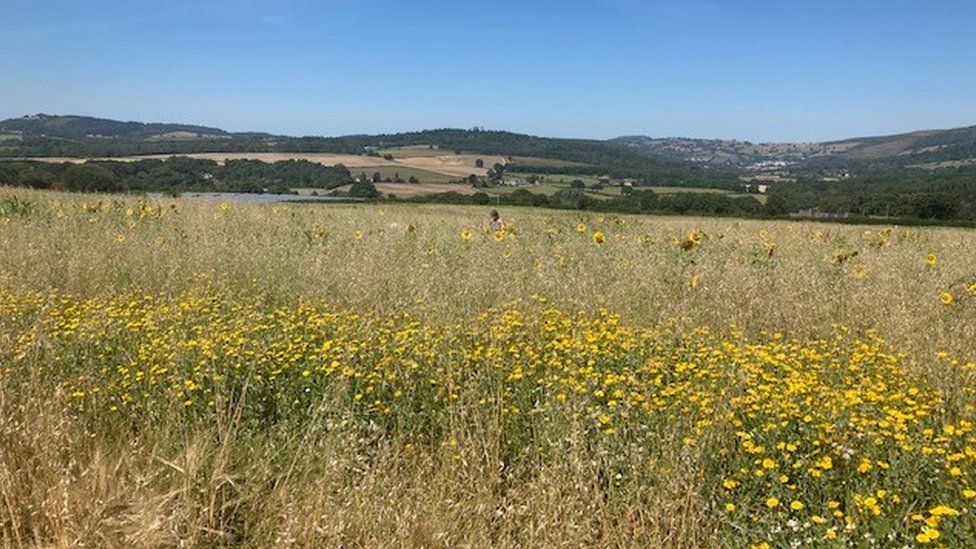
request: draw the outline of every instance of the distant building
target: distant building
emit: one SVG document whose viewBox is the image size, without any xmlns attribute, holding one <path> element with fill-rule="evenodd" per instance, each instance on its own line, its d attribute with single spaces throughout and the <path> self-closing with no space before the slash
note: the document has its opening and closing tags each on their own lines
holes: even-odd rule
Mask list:
<svg viewBox="0 0 976 549">
<path fill-rule="evenodd" d="M 816 208 L 802 210 L 789 214 L 792 217 L 822 219 L 844 219 L 849 218 L 851 214 L 846 212 L 841 213 L 831 212 L 823 212 Z"/>
</svg>

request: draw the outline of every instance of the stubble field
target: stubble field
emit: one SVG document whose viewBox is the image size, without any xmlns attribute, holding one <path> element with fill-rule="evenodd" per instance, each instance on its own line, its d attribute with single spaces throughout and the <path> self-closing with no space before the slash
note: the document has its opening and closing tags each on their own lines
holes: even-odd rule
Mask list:
<svg viewBox="0 0 976 549">
<path fill-rule="evenodd" d="M 0 541 L 9 546 L 398 546 L 425 547 L 675 546 L 964 546 L 976 543 L 976 447 L 973 375 L 976 370 L 976 248 L 971 230 L 608 215 L 525 209 L 502 211 L 509 227 L 492 234 L 481 208 L 412 205 L 265 205 L 0 190 Z"/>
</svg>

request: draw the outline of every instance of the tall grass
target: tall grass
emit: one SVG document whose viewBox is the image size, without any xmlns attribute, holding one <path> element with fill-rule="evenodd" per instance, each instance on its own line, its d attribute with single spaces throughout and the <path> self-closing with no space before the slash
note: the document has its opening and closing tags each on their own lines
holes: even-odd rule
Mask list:
<svg viewBox="0 0 976 549">
<path fill-rule="evenodd" d="M 942 503 L 960 508 L 966 483 L 942 475 L 942 460 L 912 461 L 922 446 L 961 453 L 969 438 L 934 440 L 922 430 L 964 427 L 975 405 L 968 384 L 976 339 L 976 254 L 972 231 L 687 218 L 662 218 L 519 209 L 502 212 L 510 227 L 502 234 L 489 233 L 484 210 L 454 206 L 273 205 L 0 190 L 0 535 L 6 546 L 98 546 L 707 546 L 790 541 L 782 531 L 795 516 L 764 506 L 770 495 L 802 497 L 809 511 L 837 498 L 861 530 L 846 533 L 846 519 L 836 518 L 841 539 L 917 542 L 911 512 Z M 791 460 L 812 471 L 826 444 L 858 444 L 853 460 L 865 456 L 894 470 L 842 478 L 783 483 L 742 478 L 755 456 L 733 442 L 743 428 L 770 448 L 794 439 L 808 453 L 775 455 L 777 469 Z M 908 414 L 912 452 L 874 414 L 882 409 Z M 883 503 L 885 520 L 873 519 L 864 495 L 877 489 L 898 494 L 899 503 Z M 794 537 L 829 544 L 828 527 L 808 523 Z M 966 515 L 943 534 L 968 541 L 972 526 Z M 803 425 L 854 421 L 853 431 Z M 880 433 L 876 451 L 859 440 L 874 429 Z M 743 486 L 733 495 L 720 485 L 732 476 Z M 904 403 L 910 386 L 924 403 Z"/>
</svg>

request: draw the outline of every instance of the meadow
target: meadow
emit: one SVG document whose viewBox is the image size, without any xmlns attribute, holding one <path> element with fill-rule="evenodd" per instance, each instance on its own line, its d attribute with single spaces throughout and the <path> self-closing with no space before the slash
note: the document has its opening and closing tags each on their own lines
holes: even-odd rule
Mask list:
<svg viewBox="0 0 976 549">
<path fill-rule="evenodd" d="M 284 205 L 54 193 L 0 188 L 0 541 L 2 546 L 685 547 L 970 546 L 976 544 L 976 386 L 976 232 L 963 229 L 840 225 L 799 222 L 614 215 L 513 208 L 502 211 L 507 230 L 490 232 L 485 209 L 455 206 L 375 204 Z"/>
</svg>

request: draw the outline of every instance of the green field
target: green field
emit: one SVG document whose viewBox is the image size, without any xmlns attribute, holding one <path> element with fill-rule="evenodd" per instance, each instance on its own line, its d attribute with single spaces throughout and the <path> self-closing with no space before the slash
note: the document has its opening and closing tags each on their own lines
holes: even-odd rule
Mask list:
<svg viewBox="0 0 976 549">
<path fill-rule="evenodd" d="M 453 151 L 424 145 L 419 145 L 415 146 L 410 146 L 381 149 L 375 151 L 382 156 L 391 155 L 396 158 L 432 157 L 453 154 Z"/>
</svg>

